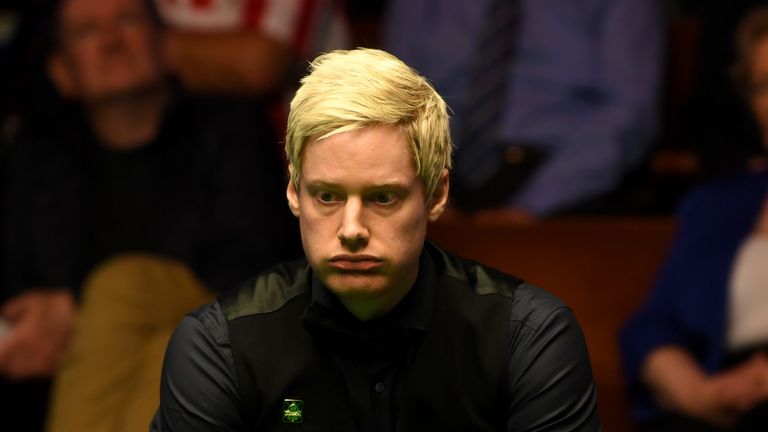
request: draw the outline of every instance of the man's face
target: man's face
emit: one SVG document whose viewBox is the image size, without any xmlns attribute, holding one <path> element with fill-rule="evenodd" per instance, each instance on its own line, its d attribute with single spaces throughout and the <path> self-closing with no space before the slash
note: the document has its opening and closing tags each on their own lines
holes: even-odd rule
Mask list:
<svg viewBox="0 0 768 432">
<path fill-rule="evenodd" d="M 60 32 L 58 36 L 61 48 L 52 60 L 55 64 L 54 79 L 61 90 L 70 96 L 76 96 L 88 102 L 116 96 L 157 84 L 162 78 L 164 73 L 159 54 L 159 32 L 143 0 L 65 0 L 59 15 Z"/>
<path fill-rule="evenodd" d="M 321 281 L 342 300 L 367 301 L 386 300 L 390 295 L 398 296 L 408 291 L 415 280 L 428 220 L 436 220 L 443 211 L 447 197 L 447 170 L 443 173 L 440 184 L 432 198 L 426 201 L 424 188 L 416 172 L 410 147 L 399 128 L 392 126 L 373 126 L 338 134 L 322 140 L 310 140 L 303 150 L 300 192 L 296 192 L 292 185 L 288 186 L 287 195 L 291 209 L 299 218 L 303 245 L 310 264 Z"/>
</svg>

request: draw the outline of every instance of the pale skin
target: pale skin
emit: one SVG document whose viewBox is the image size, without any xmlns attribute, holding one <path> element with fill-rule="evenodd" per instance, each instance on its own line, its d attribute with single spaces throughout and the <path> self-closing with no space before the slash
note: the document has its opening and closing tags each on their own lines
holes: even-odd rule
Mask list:
<svg viewBox="0 0 768 432">
<path fill-rule="evenodd" d="M 159 35 L 142 0 L 68 0 L 63 5 L 59 19 L 61 31 L 59 36 L 60 48 L 49 58 L 48 71 L 59 92 L 64 96 L 82 102 L 87 110 L 89 122 L 101 145 L 119 151 L 136 149 L 147 144 L 157 133 L 170 96 L 163 84 L 165 70 L 156 47 Z M 76 303 L 70 289 L 61 287 L 34 287 L 0 305 L 0 315 L 11 323 L 11 332 L 0 344 L 0 374 L 16 379 L 52 375 L 69 343 L 73 331 L 76 309 Z"/>
<path fill-rule="evenodd" d="M 768 400 L 768 356 L 762 353 L 756 354 L 746 361 L 728 370 L 711 375 L 706 374 L 691 355 L 683 347 L 671 345 L 658 348 L 650 353 L 643 363 L 642 377 L 655 394 L 657 400 L 669 409 L 712 424 L 726 427 L 734 424 L 744 414 L 761 402 Z M 750 97 L 750 104 L 754 116 L 763 131 L 764 142 L 768 143 L 768 36 L 756 42 L 752 50 L 752 62 L 750 72 L 755 88 Z M 768 235 L 768 201 L 767 199 L 753 230 L 754 235 Z"/>
<path fill-rule="evenodd" d="M 291 212 L 299 218 L 303 245 L 310 264 L 318 277 L 354 316 L 363 321 L 369 321 L 385 315 L 407 294 L 417 277 L 419 257 L 426 234 L 427 223 L 438 219 L 445 208 L 448 196 L 448 170 L 441 171 L 436 191 L 427 198 L 423 185 L 416 172 L 411 151 L 399 127 L 386 125 L 368 127 L 308 141 L 302 153 L 302 170 L 299 191 L 289 184 L 286 193 Z"/>
</svg>

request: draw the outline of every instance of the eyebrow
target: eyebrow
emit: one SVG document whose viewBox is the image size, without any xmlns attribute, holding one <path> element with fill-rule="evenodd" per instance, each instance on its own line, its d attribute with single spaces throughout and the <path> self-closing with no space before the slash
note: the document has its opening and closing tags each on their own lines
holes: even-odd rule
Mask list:
<svg viewBox="0 0 768 432">
<path fill-rule="evenodd" d="M 393 189 L 408 189 L 409 185 L 404 182 L 399 181 L 392 181 L 370 184 L 363 189 L 368 190 Z M 302 182 L 308 190 L 325 188 L 330 189 L 343 189 L 342 184 L 321 180 L 311 180 Z"/>
</svg>

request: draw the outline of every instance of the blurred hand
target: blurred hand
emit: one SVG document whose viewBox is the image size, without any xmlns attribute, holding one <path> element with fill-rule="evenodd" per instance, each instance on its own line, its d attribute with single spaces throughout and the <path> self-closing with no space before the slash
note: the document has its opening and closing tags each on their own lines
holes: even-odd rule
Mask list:
<svg viewBox="0 0 768 432">
<path fill-rule="evenodd" d="M 70 291 L 65 289 L 33 289 L 8 300 L 0 309 L 0 314 L 10 322 L 12 329 L 5 339 L 0 342 L 0 374 L 16 379 L 51 376 L 55 371 L 62 354 L 69 344 L 73 330 L 75 314 L 75 301 Z"/>
<path fill-rule="evenodd" d="M 763 353 L 758 353 L 745 362 L 736 367 L 715 375 L 707 379 L 701 387 L 691 392 L 690 402 L 686 410 L 689 415 L 722 427 L 732 426 L 744 414 L 763 401 L 768 400 L 768 357 Z"/>
<path fill-rule="evenodd" d="M 713 377 L 723 402 L 737 411 L 742 412 L 748 411 L 761 402 L 768 399 L 768 357 L 764 352 L 759 352 L 746 361 L 735 368 Z"/>
</svg>

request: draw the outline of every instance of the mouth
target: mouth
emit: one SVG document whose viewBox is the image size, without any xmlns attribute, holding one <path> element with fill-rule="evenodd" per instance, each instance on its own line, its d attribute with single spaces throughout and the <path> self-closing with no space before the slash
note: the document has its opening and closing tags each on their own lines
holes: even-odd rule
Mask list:
<svg viewBox="0 0 768 432">
<path fill-rule="evenodd" d="M 371 255 L 355 254 L 341 254 L 334 256 L 328 260 L 328 265 L 334 269 L 346 272 L 367 272 L 375 270 L 383 265 L 382 259 Z"/>
</svg>

